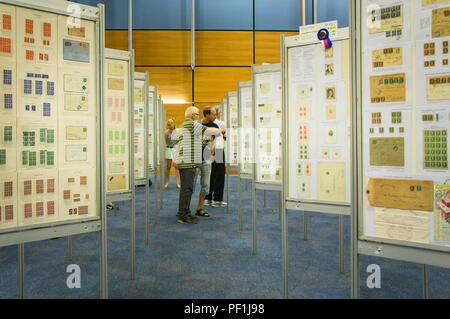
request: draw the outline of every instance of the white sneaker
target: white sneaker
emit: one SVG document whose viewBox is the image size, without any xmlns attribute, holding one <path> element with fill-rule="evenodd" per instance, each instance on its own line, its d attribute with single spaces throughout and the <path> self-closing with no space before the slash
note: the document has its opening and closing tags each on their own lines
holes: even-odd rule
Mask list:
<svg viewBox="0 0 450 319">
<path fill-rule="evenodd" d="M 218 203 L 221 205 L 219 206 L 223 207 L 227 206 L 227 203 L 223 201 Z"/>
<path fill-rule="evenodd" d="M 214 207 L 223 207 L 219 204 L 222 202 L 216 201 L 213 200 L 211 206 Z"/>
<path fill-rule="evenodd" d="M 210 206 L 211 205 L 211 201 L 209 200 L 205 200 L 204 203 L 205 206 Z"/>
</svg>

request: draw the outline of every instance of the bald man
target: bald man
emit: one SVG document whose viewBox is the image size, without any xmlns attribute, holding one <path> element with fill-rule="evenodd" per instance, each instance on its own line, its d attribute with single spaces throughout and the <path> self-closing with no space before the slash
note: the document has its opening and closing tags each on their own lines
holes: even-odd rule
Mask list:
<svg viewBox="0 0 450 319">
<path fill-rule="evenodd" d="M 198 108 L 191 106 L 186 109 L 185 114 L 185 120 L 178 130 L 175 152 L 174 163 L 180 172 L 181 187 L 179 197 L 178 223 L 183 224 L 197 224 L 198 218 L 191 215 L 190 208 L 190 204 L 197 170 L 202 164 L 202 141 L 205 136 L 224 134 L 226 130 L 211 127 L 207 127 L 198 122 L 200 116 Z"/>
</svg>

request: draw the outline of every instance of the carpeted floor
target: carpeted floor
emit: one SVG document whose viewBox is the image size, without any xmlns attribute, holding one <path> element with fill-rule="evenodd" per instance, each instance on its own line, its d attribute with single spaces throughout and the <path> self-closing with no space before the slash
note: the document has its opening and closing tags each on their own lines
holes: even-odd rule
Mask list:
<svg viewBox="0 0 450 319">
<path fill-rule="evenodd" d="M 182 225 L 177 223 L 175 215 L 178 207 L 178 194 L 173 177 L 164 197 L 164 207 L 159 213 L 158 225 L 153 223 L 153 185 L 150 194 L 150 245 L 145 247 L 145 188 L 136 188 L 136 280 L 130 280 L 129 255 L 130 226 L 129 221 L 129 202 L 119 202 L 120 208 L 116 216 L 108 211 L 108 285 L 110 298 L 201 298 L 230 299 L 263 298 L 282 299 L 281 225 L 278 212 L 278 193 L 267 191 L 267 208 L 263 208 L 263 191 L 257 191 L 258 217 L 257 256 L 252 255 L 252 220 L 251 181 L 246 191 L 243 185 L 243 231 L 238 230 L 238 211 L 237 176 L 230 176 L 230 213 L 226 214 L 226 208 L 207 208 L 211 218 L 201 218 L 197 225 Z M 292 211 L 288 212 L 289 298 L 350 298 L 350 218 L 345 216 L 345 274 L 339 274 L 339 216 L 308 213 L 308 241 L 303 240 L 303 213 Z M 63 238 L 25 244 L 25 298 L 99 298 L 99 233 L 72 236 L 73 261 L 66 261 L 67 239 Z M 422 298 L 422 265 L 364 256 L 360 257 L 361 298 Z M 0 298 L 18 298 L 17 264 L 17 246 L 0 248 Z M 430 294 L 432 298 L 450 298 L 450 269 L 430 267 Z M 369 264 L 378 264 L 381 268 L 381 289 L 369 289 L 366 285 L 367 274 L 366 269 Z M 70 264 L 79 264 L 81 271 L 81 289 L 67 289 L 66 281 L 69 275 L 65 268 Z M 196 206 L 198 198 L 198 187 L 191 204 L 192 210 Z"/>
</svg>

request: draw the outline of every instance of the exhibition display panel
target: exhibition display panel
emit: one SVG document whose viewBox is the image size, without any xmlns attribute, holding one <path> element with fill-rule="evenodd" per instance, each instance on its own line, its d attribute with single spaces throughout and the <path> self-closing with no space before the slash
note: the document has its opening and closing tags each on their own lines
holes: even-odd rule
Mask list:
<svg viewBox="0 0 450 319">
<path fill-rule="evenodd" d="M 254 160 L 252 155 L 253 149 L 252 147 L 253 133 L 252 108 L 253 110 L 252 98 L 253 94 L 252 89 L 252 81 L 237 81 L 238 123 L 238 145 L 237 149 L 238 167 L 238 208 L 239 230 L 243 230 L 242 217 L 242 180 L 245 180 L 245 190 L 247 190 L 248 185 L 248 181 L 252 179 L 252 169 Z"/>
<path fill-rule="evenodd" d="M 106 105 L 104 113 L 105 115 L 105 133 L 106 141 L 105 145 L 106 169 L 106 181 L 107 185 L 106 190 L 109 195 L 126 191 L 131 192 L 134 184 L 134 176 L 132 166 L 134 164 L 132 148 L 129 146 L 133 144 L 133 110 L 132 106 L 133 90 L 133 80 L 132 61 L 133 57 L 131 52 L 109 49 L 105 49 L 105 101 Z"/>
<path fill-rule="evenodd" d="M 279 197 L 279 218 L 281 218 L 281 184 L 282 170 L 281 166 L 282 152 L 281 136 L 282 130 L 282 90 L 281 63 L 276 64 L 265 64 L 258 66 L 252 65 L 252 112 L 253 130 L 254 130 L 252 143 L 254 159 L 255 160 L 252 166 L 252 192 L 253 204 L 252 217 L 253 239 L 253 254 L 256 254 L 257 238 L 257 201 L 256 194 L 258 189 L 264 190 L 264 207 L 266 207 L 266 191 L 275 191 L 280 192 Z"/>
<path fill-rule="evenodd" d="M 252 99 L 252 81 L 238 81 L 238 89 L 237 93 L 238 99 L 238 128 L 239 126 L 238 135 L 238 147 L 237 151 L 239 163 L 239 171 L 242 178 L 247 178 L 251 179 L 253 158 L 252 154 L 253 150 L 252 145 L 253 124 L 252 115 L 252 110 L 253 106 Z"/>
<path fill-rule="evenodd" d="M 351 5 L 351 18 L 356 30 L 352 47 L 356 62 L 353 72 L 354 80 L 353 86 L 356 93 L 353 97 L 356 108 L 355 117 L 359 125 L 354 129 L 358 151 L 355 155 L 356 171 L 355 190 L 358 194 L 353 215 L 354 233 L 353 253 L 394 259 L 424 264 L 424 288 L 427 284 L 427 265 L 450 268 L 450 230 L 448 205 L 450 193 L 448 158 L 450 120 L 448 106 L 450 98 L 450 68 L 448 64 L 448 44 L 450 40 L 450 1 L 434 0 L 394 1 L 375 1 L 363 0 Z M 359 283 L 355 277 L 352 296 L 359 296 Z M 354 268 L 359 269 L 359 259 L 354 257 Z"/>
<path fill-rule="evenodd" d="M 143 184 L 147 178 L 148 166 L 148 149 L 146 141 L 146 135 L 148 124 L 148 73 L 141 73 L 135 72 L 134 75 L 134 173 L 137 186 L 138 185 Z"/>
<path fill-rule="evenodd" d="M 0 168 L 1 175 L 0 206 L 0 246 L 19 244 L 19 296 L 23 298 L 24 264 L 24 243 L 52 238 L 96 231 L 101 231 L 100 252 L 101 297 L 107 296 L 106 259 L 106 240 L 104 142 L 103 130 L 104 124 L 103 109 L 104 53 L 104 5 L 96 7 L 80 5 L 80 16 L 76 21 L 71 17 L 70 2 L 64 1 L 43 4 L 33 0 L 23 1 L 0 1 L 0 11 L 2 19 L 0 34 L 0 63 L 3 75 L 0 113 L 1 117 Z"/>
<path fill-rule="evenodd" d="M 154 206 L 155 222 L 157 222 L 159 208 L 158 207 L 158 171 L 157 166 L 158 158 L 157 149 L 159 140 L 157 131 L 158 126 L 157 123 L 158 119 L 157 114 L 158 114 L 157 109 L 158 102 L 157 93 L 157 86 L 149 86 L 148 91 L 148 174 L 153 173 L 154 177 L 153 183 L 154 187 Z M 148 244 L 148 234 L 145 239 Z M 147 218 L 147 226 L 149 222 Z"/>
<path fill-rule="evenodd" d="M 329 27 L 328 31 L 333 45 L 327 48 L 316 36 L 322 25 L 311 25 L 307 28 L 313 32 L 291 37 L 282 37 L 283 101 L 283 118 L 285 130 L 283 134 L 283 202 L 282 215 L 283 257 L 284 268 L 283 283 L 287 295 L 287 213 L 287 209 L 304 212 L 305 236 L 307 231 L 306 212 L 336 214 L 340 215 L 339 232 L 339 262 L 340 272 L 344 274 L 344 246 L 343 215 L 351 215 L 351 134 L 350 83 L 349 28 L 338 29 Z"/>
</svg>

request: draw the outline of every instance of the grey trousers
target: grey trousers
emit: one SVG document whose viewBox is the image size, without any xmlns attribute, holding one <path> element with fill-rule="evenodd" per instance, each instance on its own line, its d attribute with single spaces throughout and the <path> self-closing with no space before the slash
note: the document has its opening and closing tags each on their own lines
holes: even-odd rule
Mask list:
<svg viewBox="0 0 450 319">
<path fill-rule="evenodd" d="M 184 219 L 191 215 L 190 208 L 191 199 L 193 192 L 195 179 L 197 174 L 197 168 L 182 168 L 184 169 L 179 169 L 181 186 L 179 194 L 179 209 L 177 214 L 177 218 Z"/>
</svg>

